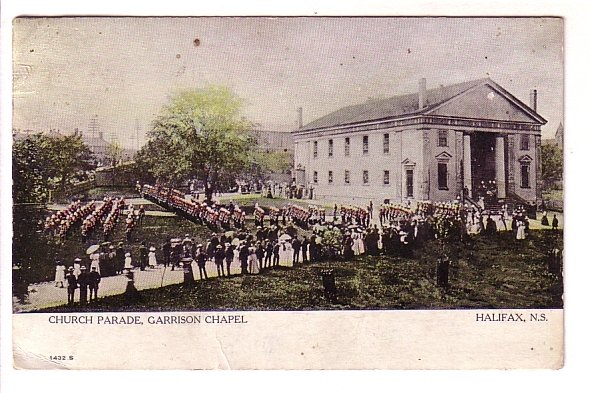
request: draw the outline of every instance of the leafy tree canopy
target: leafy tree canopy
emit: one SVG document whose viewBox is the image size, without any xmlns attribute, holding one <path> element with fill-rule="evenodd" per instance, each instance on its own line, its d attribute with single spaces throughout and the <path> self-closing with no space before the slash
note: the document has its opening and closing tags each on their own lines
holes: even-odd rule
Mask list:
<svg viewBox="0 0 590 393">
<path fill-rule="evenodd" d="M 563 173 L 563 152 L 557 145 L 553 144 L 550 144 L 541 146 L 542 172 L 542 177 L 544 181 L 558 180 L 562 179 Z"/>
<path fill-rule="evenodd" d="M 12 163 L 13 179 L 13 199 L 15 203 L 41 203 L 47 200 L 49 189 L 55 185 L 59 185 L 63 189 L 78 176 L 85 171 L 93 169 L 92 160 L 92 155 L 89 149 L 77 135 L 67 135 L 54 138 L 41 134 L 35 134 L 23 140 L 15 141 L 13 145 Z"/>
<path fill-rule="evenodd" d="M 195 178 L 204 184 L 206 198 L 210 200 L 214 190 L 224 183 L 235 178 L 249 168 L 249 154 L 254 143 L 248 132 L 251 127 L 250 123 L 239 116 L 243 102 L 225 87 L 209 87 L 204 89 L 188 90 L 181 91 L 172 96 L 169 104 L 163 107 L 161 113 L 153 122 L 147 145 L 143 147 L 136 157 L 137 162 L 157 179 L 165 183 L 177 184 L 182 181 Z"/>
</svg>

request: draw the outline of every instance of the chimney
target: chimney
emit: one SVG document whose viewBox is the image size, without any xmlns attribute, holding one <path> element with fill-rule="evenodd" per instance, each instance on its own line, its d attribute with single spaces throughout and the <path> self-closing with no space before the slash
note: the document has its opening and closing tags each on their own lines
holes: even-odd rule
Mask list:
<svg viewBox="0 0 590 393">
<path fill-rule="evenodd" d="M 298 126 L 300 129 L 303 128 L 303 109 L 304 108 L 300 107 L 297 109 L 298 115 Z"/>
<path fill-rule="evenodd" d="M 530 106 L 536 113 L 537 109 L 537 90 L 535 89 L 530 91 Z"/>
<path fill-rule="evenodd" d="M 421 78 L 419 82 L 419 97 L 418 95 L 419 100 L 419 104 L 418 109 L 423 109 L 426 105 L 426 80 L 425 78 Z"/>
<path fill-rule="evenodd" d="M 99 139 L 101 139 L 102 141 L 103 137 L 103 132 L 101 131 L 99 131 Z"/>
</svg>

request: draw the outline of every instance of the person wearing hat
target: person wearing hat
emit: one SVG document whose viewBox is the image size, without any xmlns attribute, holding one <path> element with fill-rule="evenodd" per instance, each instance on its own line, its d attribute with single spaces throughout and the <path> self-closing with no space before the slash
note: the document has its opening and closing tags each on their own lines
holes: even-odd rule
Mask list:
<svg viewBox="0 0 590 393">
<path fill-rule="evenodd" d="M 119 242 L 116 249 L 115 254 L 115 273 L 118 274 L 122 273 L 123 270 L 125 266 L 125 252 L 123 246 L 123 242 Z"/>
<path fill-rule="evenodd" d="M 155 269 L 157 265 L 156 252 L 156 248 L 153 246 L 151 246 L 149 250 L 148 257 L 148 266 L 153 269 L 154 267 Z"/>
<path fill-rule="evenodd" d="M 248 245 L 243 242 L 240 247 L 239 252 L 239 257 L 241 270 L 241 274 L 247 274 L 248 272 L 248 258 L 249 254 Z"/>
<path fill-rule="evenodd" d="M 203 248 L 202 244 L 198 244 L 200 245 L 197 245 L 197 250 L 196 261 L 199 269 L 200 279 L 203 280 L 203 278 L 208 279 L 206 270 L 205 268 L 207 257 L 204 251 L 203 252 Z"/>
<path fill-rule="evenodd" d="M 81 272 L 78 278 L 78 283 L 80 291 L 80 305 L 86 305 L 88 301 L 88 287 L 90 283 L 89 273 L 86 270 L 86 266 L 81 266 Z"/>
<path fill-rule="evenodd" d="M 217 248 L 216 249 L 214 255 L 214 260 L 216 265 L 218 276 L 219 277 L 225 276 L 223 264 L 223 262 L 225 258 L 225 252 L 224 247 L 220 244 L 215 247 Z"/>
<path fill-rule="evenodd" d="M 77 280 L 75 275 L 74 274 L 74 268 L 70 267 L 66 276 L 65 279 L 67 283 L 68 303 L 70 306 L 74 304 L 74 299 L 75 291 L 77 287 Z"/>
<path fill-rule="evenodd" d="M 94 300 L 97 300 L 97 294 L 101 277 L 99 273 L 97 271 L 95 267 L 91 267 L 91 271 L 88 275 L 88 283 L 90 291 L 90 302 L 92 302 L 94 297 Z"/>
<path fill-rule="evenodd" d="M 225 256 L 227 276 L 231 276 L 230 269 L 230 267 L 234 259 L 234 247 L 230 244 L 232 243 L 225 243 Z"/>
<path fill-rule="evenodd" d="M 57 287 L 59 282 L 60 288 L 64 288 L 65 274 L 65 267 L 61 261 L 57 261 L 56 263 L 55 280 L 55 286 Z"/>
</svg>

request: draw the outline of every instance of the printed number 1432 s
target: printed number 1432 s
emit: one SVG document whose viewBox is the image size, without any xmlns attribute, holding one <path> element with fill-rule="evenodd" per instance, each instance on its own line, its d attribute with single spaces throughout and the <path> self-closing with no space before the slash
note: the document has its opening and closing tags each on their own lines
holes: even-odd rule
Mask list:
<svg viewBox="0 0 590 393">
<path fill-rule="evenodd" d="M 74 360 L 74 356 L 72 355 L 51 355 L 50 358 L 50 360 L 61 361 L 70 360 Z"/>
</svg>

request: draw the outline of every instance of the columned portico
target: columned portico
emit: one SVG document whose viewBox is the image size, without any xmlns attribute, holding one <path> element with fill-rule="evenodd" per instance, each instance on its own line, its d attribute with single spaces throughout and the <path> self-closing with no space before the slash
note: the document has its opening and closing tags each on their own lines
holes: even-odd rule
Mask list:
<svg viewBox="0 0 590 393">
<path fill-rule="evenodd" d="M 469 134 L 465 133 L 463 135 L 463 151 L 464 185 L 467 189 L 467 193 L 469 197 L 473 197 L 472 190 L 472 174 L 471 161 L 472 163 L 471 156 L 471 138 Z"/>
<path fill-rule="evenodd" d="M 500 136 L 496 136 L 495 157 L 496 171 L 496 175 L 497 197 L 500 199 L 506 199 L 506 184 L 505 161 L 504 136 L 498 135 Z"/>
</svg>

